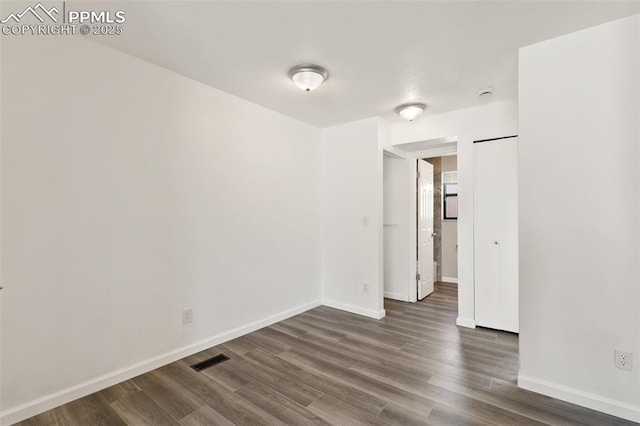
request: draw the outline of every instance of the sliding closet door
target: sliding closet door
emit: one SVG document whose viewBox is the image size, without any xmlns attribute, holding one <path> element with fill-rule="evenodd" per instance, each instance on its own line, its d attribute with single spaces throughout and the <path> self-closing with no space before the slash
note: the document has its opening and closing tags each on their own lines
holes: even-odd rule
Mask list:
<svg viewBox="0 0 640 426">
<path fill-rule="evenodd" d="M 510 138 L 474 144 L 474 252 L 475 318 L 477 325 L 497 329 L 518 332 L 517 242 L 517 138 Z"/>
</svg>

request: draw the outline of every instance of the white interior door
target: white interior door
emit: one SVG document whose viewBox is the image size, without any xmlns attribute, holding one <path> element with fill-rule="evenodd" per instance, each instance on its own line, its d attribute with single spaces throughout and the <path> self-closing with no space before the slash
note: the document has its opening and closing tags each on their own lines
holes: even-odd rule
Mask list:
<svg viewBox="0 0 640 426">
<path fill-rule="evenodd" d="M 418 207 L 418 257 L 417 261 L 418 277 L 418 301 L 431 294 L 434 290 L 434 235 L 433 221 L 434 205 L 434 190 L 433 167 L 431 164 L 423 160 L 418 160 L 418 195 L 417 205 Z"/>
<path fill-rule="evenodd" d="M 517 204 L 517 138 L 501 140 L 474 144 L 474 261 L 475 295 L 475 320 L 477 325 L 497 329 L 518 332 L 518 283 Z"/>
</svg>

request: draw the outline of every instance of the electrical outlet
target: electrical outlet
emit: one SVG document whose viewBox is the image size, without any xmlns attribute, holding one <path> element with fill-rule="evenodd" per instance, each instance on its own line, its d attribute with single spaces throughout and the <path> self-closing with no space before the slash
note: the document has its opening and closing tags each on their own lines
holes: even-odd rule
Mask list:
<svg viewBox="0 0 640 426">
<path fill-rule="evenodd" d="M 620 369 L 627 370 L 632 370 L 632 353 L 619 350 L 615 350 L 615 366 Z"/>
<path fill-rule="evenodd" d="M 182 320 L 183 326 L 187 324 L 192 323 L 193 319 L 193 309 L 190 307 L 183 309 L 182 314 Z"/>
<path fill-rule="evenodd" d="M 362 219 L 362 224 L 364 227 L 368 227 L 370 222 L 370 220 L 369 216 L 364 216 Z"/>
<path fill-rule="evenodd" d="M 370 292 L 369 291 L 369 284 L 365 282 L 364 284 L 363 282 L 363 291 L 366 293 Z"/>
</svg>

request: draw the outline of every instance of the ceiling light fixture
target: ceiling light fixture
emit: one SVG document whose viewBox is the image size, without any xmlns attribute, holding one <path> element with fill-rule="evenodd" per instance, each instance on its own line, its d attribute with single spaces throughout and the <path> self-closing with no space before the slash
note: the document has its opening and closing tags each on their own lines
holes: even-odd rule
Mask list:
<svg viewBox="0 0 640 426">
<path fill-rule="evenodd" d="M 415 103 L 409 103 L 403 104 L 395 108 L 395 112 L 405 119 L 411 122 L 415 120 L 419 116 L 423 113 L 427 106 L 423 103 L 413 102 Z"/>
<path fill-rule="evenodd" d="M 328 79 L 329 75 L 328 71 L 321 66 L 309 64 L 301 64 L 303 65 L 298 65 L 290 69 L 288 75 L 300 89 L 307 91 L 311 91 L 319 87 L 324 81 Z"/>
</svg>

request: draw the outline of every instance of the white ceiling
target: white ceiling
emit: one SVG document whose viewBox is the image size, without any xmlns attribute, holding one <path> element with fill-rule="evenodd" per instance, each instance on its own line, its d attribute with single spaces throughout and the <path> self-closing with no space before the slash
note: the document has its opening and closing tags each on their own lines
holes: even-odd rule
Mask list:
<svg viewBox="0 0 640 426">
<path fill-rule="evenodd" d="M 398 104 L 410 101 L 425 101 L 428 105 L 427 115 L 510 98 L 517 97 L 517 48 L 533 43 L 640 12 L 640 2 L 563 2 L 559 1 L 529 2 L 518 1 L 500 2 L 479 1 L 469 2 L 375 2 L 361 1 L 339 2 L 237 2 L 171 1 L 167 2 L 107 2 L 106 9 L 123 8 L 127 16 L 123 36 L 95 37 L 100 42 L 204 83 L 318 127 L 323 127 L 377 115 L 394 122 L 400 120 L 392 111 Z M 306 62 L 322 65 L 330 71 L 329 80 L 314 92 L 303 93 L 287 78 L 287 71 L 291 66 Z M 490 100 L 477 98 L 477 90 L 492 85 L 496 90 Z M 91 2 L 91 9 L 96 9 L 96 2 Z"/>
</svg>

